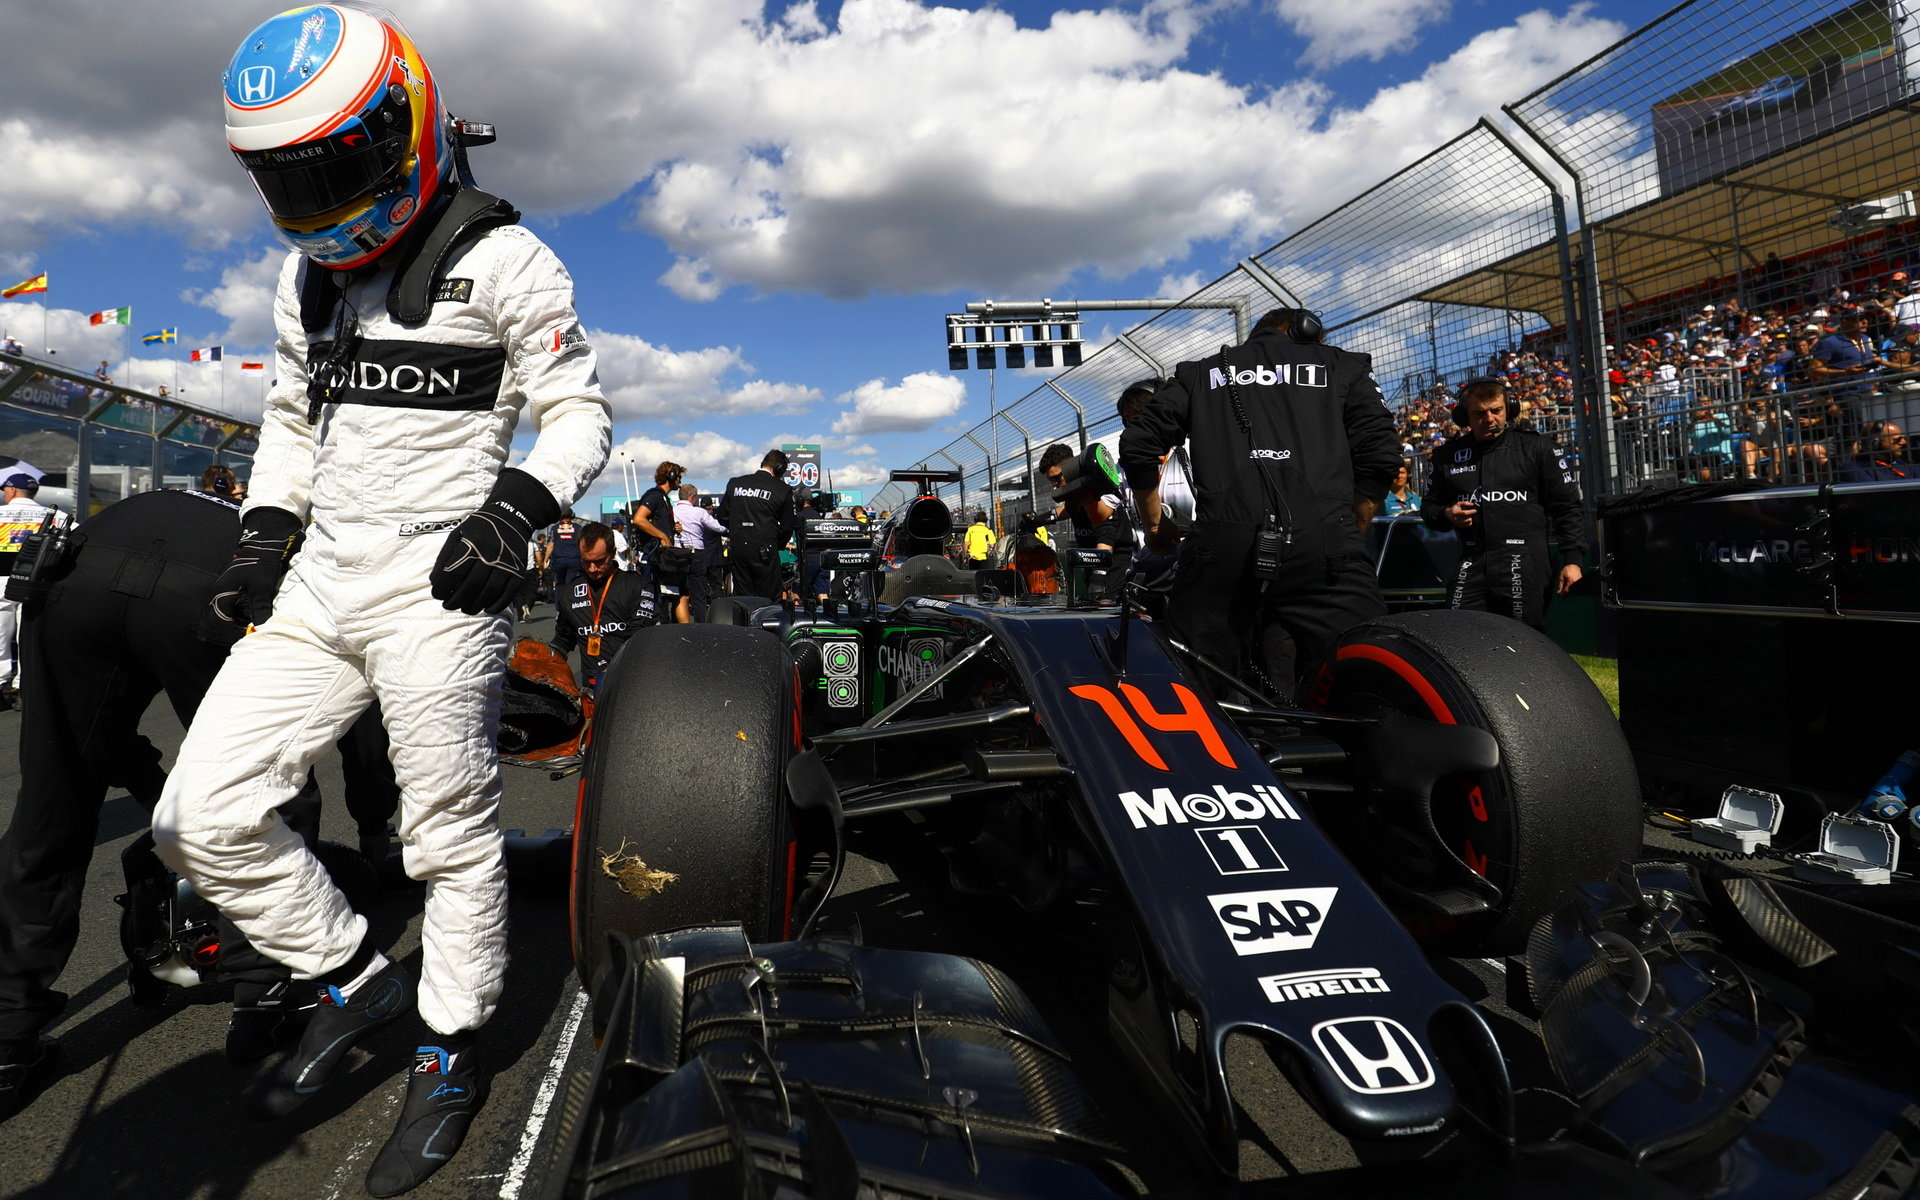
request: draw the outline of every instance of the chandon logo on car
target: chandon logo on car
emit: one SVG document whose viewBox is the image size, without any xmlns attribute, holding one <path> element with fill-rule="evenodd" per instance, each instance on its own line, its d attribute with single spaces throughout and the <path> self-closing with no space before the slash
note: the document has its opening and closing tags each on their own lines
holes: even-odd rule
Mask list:
<svg viewBox="0 0 1920 1200">
<path fill-rule="evenodd" d="M 1249 790 L 1236 790 L 1214 784 L 1210 791 L 1197 791 L 1182 795 L 1170 788 L 1153 788 L 1146 795 L 1133 791 L 1121 792 L 1118 797 L 1135 829 L 1189 824 L 1212 825 L 1226 820 L 1243 821 L 1270 818 L 1294 820 L 1299 816 L 1282 790 L 1276 786 L 1255 784 Z"/>
<path fill-rule="evenodd" d="M 1421 1090 L 1432 1086 L 1436 1079 L 1434 1068 L 1417 1039 L 1402 1024 L 1389 1018 L 1362 1016 L 1333 1019 L 1314 1026 L 1311 1033 L 1314 1043 L 1342 1083 L 1351 1090 L 1366 1094 L 1388 1094 Z"/>
<path fill-rule="evenodd" d="M 1311 948 L 1331 908 L 1338 889 L 1327 887 L 1259 891 L 1209 896 L 1209 901 L 1236 954 L 1243 956 Z"/>
<path fill-rule="evenodd" d="M 1332 968 L 1261 977 L 1258 981 L 1268 1000 L 1276 1004 L 1305 999 L 1336 997 L 1346 995 L 1383 993 L 1392 991 L 1377 968 Z"/>
</svg>

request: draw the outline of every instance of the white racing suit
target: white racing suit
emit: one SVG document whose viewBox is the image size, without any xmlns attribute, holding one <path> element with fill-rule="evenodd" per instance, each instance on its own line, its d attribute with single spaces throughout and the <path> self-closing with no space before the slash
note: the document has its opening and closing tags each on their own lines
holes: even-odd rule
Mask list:
<svg viewBox="0 0 1920 1200">
<path fill-rule="evenodd" d="M 281 275 L 276 298 L 278 382 L 268 401 L 247 507 L 271 506 L 310 520 L 306 538 L 278 592 L 272 617 L 235 647 L 189 731 L 154 818 L 160 855 L 240 927 L 257 948 L 308 978 L 342 967 L 359 947 L 367 927 L 275 810 L 294 795 L 312 763 L 374 698 L 383 704 L 401 796 L 398 833 L 406 870 L 426 885 L 419 1009 L 428 1026 L 447 1035 L 483 1025 L 498 1002 L 506 958 L 505 875 L 497 816 L 501 787 L 495 740 L 512 616 L 451 612 L 429 593 L 429 575 L 449 529 L 482 505 L 503 466 L 523 408 L 539 433 L 520 469 L 539 480 L 561 505 L 575 502 L 605 465 L 610 443 L 609 410 L 574 309 L 571 278 L 550 250 L 523 227 L 492 229 L 456 252 L 436 277 L 429 319 L 422 325 L 402 326 L 387 313 L 392 266 L 346 287 L 361 337 L 344 397 L 309 424 L 308 364 L 324 364 L 334 325 L 309 334 L 299 315 L 301 259 L 293 255 Z"/>
</svg>

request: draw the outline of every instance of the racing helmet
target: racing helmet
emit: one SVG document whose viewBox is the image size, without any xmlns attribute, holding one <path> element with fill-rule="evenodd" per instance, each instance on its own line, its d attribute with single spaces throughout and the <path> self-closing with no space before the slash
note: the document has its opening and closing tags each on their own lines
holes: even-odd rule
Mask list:
<svg viewBox="0 0 1920 1200">
<path fill-rule="evenodd" d="M 392 13 L 349 0 L 294 9 L 271 18 L 249 34 L 236 51 L 223 78 L 225 129 L 229 146 L 252 179 L 282 240 L 296 251 L 331 269 L 348 269 L 368 264 L 388 249 L 429 206 L 447 181 L 453 162 L 451 127 L 432 74 L 418 50 Z"/>
</svg>

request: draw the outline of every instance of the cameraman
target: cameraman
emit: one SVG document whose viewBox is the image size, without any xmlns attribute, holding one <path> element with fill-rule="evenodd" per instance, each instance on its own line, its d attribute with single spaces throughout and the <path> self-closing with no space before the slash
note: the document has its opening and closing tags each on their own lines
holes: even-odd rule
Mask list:
<svg viewBox="0 0 1920 1200">
<path fill-rule="evenodd" d="M 1224 668 L 1242 671 L 1245 630 L 1260 636 L 1258 667 L 1277 696 L 1290 698 L 1298 669 L 1318 656 L 1343 630 L 1386 611 L 1360 536 L 1400 462 L 1399 441 L 1370 370 L 1370 357 L 1323 344 L 1320 319 L 1304 309 L 1275 309 L 1258 320 L 1247 342 L 1202 360 L 1183 362 L 1121 433 L 1119 461 L 1139 502 L 1150 552 L 1172 553 L 1180 538 L 1164 515 L 1160 489 L 1161 456 L 1190 437 L 1196 516 L 1179 560 L 1169 601 L 1170 619 L 1192 649 Z"/>
</svg>

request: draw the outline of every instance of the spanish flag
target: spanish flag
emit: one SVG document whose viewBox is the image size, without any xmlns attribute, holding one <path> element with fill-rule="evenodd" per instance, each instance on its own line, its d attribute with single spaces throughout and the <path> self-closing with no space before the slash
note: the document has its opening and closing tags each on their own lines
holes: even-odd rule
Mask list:
<svg viewBox="0 0 1920 1200">
<path fill-rule="evenodd" d="M 9 298 L 21 295 L 35 293 L 45 293 L 48 289 L 48 276 L 45 272 L 13 286 L 0 291 L 0 297 Z"/>
</svg>

